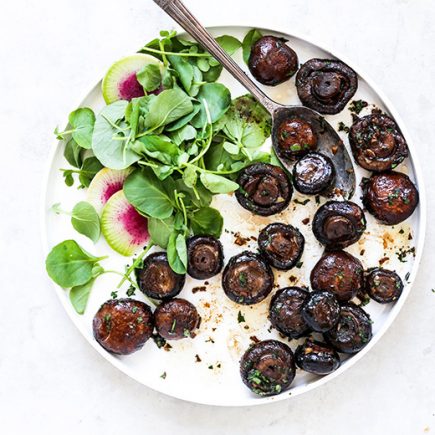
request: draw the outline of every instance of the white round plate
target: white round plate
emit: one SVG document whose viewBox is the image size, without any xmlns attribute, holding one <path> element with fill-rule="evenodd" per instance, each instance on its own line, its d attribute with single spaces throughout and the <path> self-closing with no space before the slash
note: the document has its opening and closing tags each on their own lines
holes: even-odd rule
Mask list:
<svg viewBox="0 0 435 435">
<path fill-rule="evenodd" d="M 192 340 L 188 339 L 170 343 L 172 347 L 169 351 L 158 349 L 153 340 L 149 340 L 143 349 L 129 356 L 121 357 L 111 355 L 98 345 L 92 335 L 92 318 L 101 304 L 109 298 L 119 280 L 118 276 L 108 274 L 98 278 L 91 295 L 86 312 L 83 316 L 76 314 L 70 304 L 67 291 L 56 286 L 56 292 L 71 319 L 91 345 L 106 359 L 122 371 L 144 385 L 171 396 L 197 403 L 225 406 L 256 405 L 284 400 L 317 387 L 345 371 L 368 352 L 392 323 L 405 301 L 415 277 L 423 246 L 426 212 L 426 200 L 421 172 L 417 163 L 413 144 L 397 112 L 370 80 L 350 62 L 340 57 L 359 74 L 359 87 L 354 99 L 362 99 L 390 114 L 398 123 L 408 143 L 411 155 L 397 170 L 407 173 L 417 184 L 420 194 L 420 205 L 410 219 L 393 227 L 379 225 L 367 212 L 368 227 L 360 242 L 346 249 L 361 260 L 365 267 L 379 266 L 379 259 L 387 259 L 382 266 L 396 270 L 405 282 L 403 294 L 395 304 L 381 305 L 372 300 L 365 308 L 373 320 L 373 339 L 360 353 L 344 360 L 340 368 L 329 376 L 320 377 L 298 370 L 291 389 L 279 395 L 265 398 L 257 397 L 244 386 L 239 376 L 239 359 L 251 342 L 252 335 L 259 339 L 276 338 L 281 340 L 275 330 L 271 330 L 267 315 L 270 297 L 255 306 L 244 306 L 233 303 L 224 294 L 220 285 L 220 275 L 210 279 L 205 291 L 191 291 L 204 283 L 188 277 L 180 296 L 194 302 L 202 318 L 200 333 Z M 302 224 L 303 219 L 312 217 L 318 206 L 313 198 L 295 193 L 288 209 L 281 214 L 269 217 L 255 216 L 240 207 L 233 196 L 221 195 L 215 198 L 213 205 L 220 209 L 225 220 L 222 238 L 226 259 L 245 249 L 256 250 L 256 242 L 251 240 L 243 246 L 235 245 L 236 231 L 244 238 L 255 237 L 265 225 L 274 221 L 288 222 L 300 229 L 306 239 L 303 266 L 284 273 L 275 271 L 276 280 L 281 287 L 292 285 L 309 285 L 309 273 L 324 250 L 312 235 L 311 224 Z M 123 270 L 131 260 L 113 252 L 103 238 L 95 245 L 74 231 L 67 215 L 58 216 L 49 209 L 52 205 L 60 202 L 64 210 L 71 209 L 76 202 L 86 199 L 86 191 L 65 187 L 60 169 L 68 166 L 63 157 L 63 143 L 57 143 L 53 150 L 46 179 L 46 194 L 43 204 L 43 235 L 46 254 L 51 247 L 65 239 L 73 238 L 92 254 L 111 256 L 101 264 L 107 269 Z M 272 34 L 285 37 L 298 55 L 301 64 L 314 57 L 324 58 L 339 57 L 301 38 L 270 30 L 263 30 L 263 34 Z M 262 87 L 276 101 L 287 104 L 300 104 L 293 79 L 274 88 Z M 98 112 L 104 105 L 98 82 L 83 100 L 81 106 L 88 106 Z M 232 26 L 211 28 L 213 35 L 231 34 L 241 40 L 250 28 Z M 247 92 L 224 71 L 219 81 L 229 87 L 233 98 Z M 335 129 L 341 121 L 351 126 L 351 113 L 346 107 L 340 114 L 325 117 Z M 401 246 L 405 249 L 415 246 L 415 255 L 408 254 L 405 262 L 400 262 L 396 253 Z M 368 173 L 355 165 L 358 184 Z M 240 49 L 235 58 L 244 69 Z M 352 200 L 360 204 L 359 187 Z M 238 323 L 238 312 L 245 316 L 246 322 Z M 310 202 L 305 205 L 296 204 L 295 199 L 302 201 L 308 198 Z M 339 133 L 348 149 L 347 134 Z M 126 286 L 119 293 L 120 298 L 125 296 Z M 362 114 L 369 113 L 373 106 L 369 106 Z M 290 345 L 294 349 L 298 342 L 293 340 Z M 135 298 L 142 299 L 141 294 L 136 293 Z"/>
</svg>

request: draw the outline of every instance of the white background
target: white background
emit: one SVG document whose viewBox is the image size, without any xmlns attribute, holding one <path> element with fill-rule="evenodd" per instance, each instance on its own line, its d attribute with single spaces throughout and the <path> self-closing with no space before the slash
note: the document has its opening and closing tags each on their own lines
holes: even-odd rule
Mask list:
<svg viewBox="0 0 435 435">
<path fill-rule="evenodd" d="M 106 362 L 90 347 L 68 319 L 45 275 L 39 227 L 42 180 L 49 151 L 54 142 L 52 132 L 114 60 L 156 36 L 158 30 L 171 28 L 172 22 L 149 0 L 15 0 L 0 2 L 0 183 L 3 202 L 0 209 L 0 434 L 152 433 L 169 434 L 273 434 L 277 433 L 310 434 L 404 434 L 435 433 L 435 292 L 434 260 L 435 236 L 431 227 L 434 219 L 435 155 L 435 58 L 435 2 L 431 0 L 262 0 L 221 0 L 217 1 L 185 0 L 188 6 L 207 25 L 241 24 L 268 27 L 305 36 L 344 55 L 369 74 L 398 108 L 415 142 L 424 172 L 429 201 L 428 232 L 423 260 L 417 280 L 404 308 L 391 328 L 369 354 L 339 378 L 316 390 L 284 402 L 253 408 L 215 408 L 185 403 L 154 392 L 129 379 Z"/>
</svg>

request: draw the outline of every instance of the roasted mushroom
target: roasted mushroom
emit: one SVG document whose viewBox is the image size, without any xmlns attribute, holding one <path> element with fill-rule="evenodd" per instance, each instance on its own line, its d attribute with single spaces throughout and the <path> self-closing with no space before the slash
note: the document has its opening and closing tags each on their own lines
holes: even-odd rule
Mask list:
<svg viewBox="0 0 435 435">
<path fill-rule="evenodd" d="M 245 305 L 249 305 L 258 303 L 267 297 L 273 288 L 274 278 L 273 273 L 270 267 L 260 255 L 249 251 L 245 251 L 232 257 L 229 261 L 224 270 L 222 278 L 222 286 L 226 295 L 233 301 Z"/>
<path fill-rule="evenodd" d="M 154 325 L 152 312 L 149 306 L 140 301 L 127 298 L 122 299 L 115 299 L 109 300 L 102 305 L 95 315 L 93 321 L 93 334 L 95 339 L 103 348 L 112 353 L 122 355 L 128 355 L 142 348 L 146 341 L 151 337 Z"/>
<path fill-rule="evenodd" d="M 213 236 L 193 236 L 188 239 L 187 246 L 188 263 L 187 268 L 188 274 L 194 278 L 199 279 L 207 279 L 219 273 L 223 267 L 223 250 L 221 242 Z"/>
<path fill-rule="evenodd" d="M 342 111 L 346 105 L 356 92 L 358 85 L 357 75 L 352 69 L 342 62 L 337 60 L 323 59 L 311 59 L 301 66 L 296 77 L 296 83 L 298 95 L 302 103 L 306 106 L 322 114 L 336 114 Z"/>
<path fill-rule="evenodd" d="M 307 300 L 309 295 L 308 291 L 299 287 L 288 287 L 277 291 L 272 297 L 269 309 L 269 318 L 273 327 L 283 334 L 290 338 L 298 338 L 307 334 L 310 330 L 308 325 L 302 315 L 302 307 Z"/>
<path fill-rule="evenodd" d="M 291 161 L 300 158 L 311 151 L 315 151 L 317 149 L 318 137 L 312 125 L 304 120 L 297 118 L 285 118 L 280 122 L 277 130 L 276 145 L 277 150 L 280 156 Z"/>
<path fill-rule="evenodd" d="M 303 306 L 302 313 L 303 318 L 309 327 L 316 332 L 326 332 L 335 326 L 339 319 L 340 307 L 336 298 L 330 291 L 314 291 L 309 294 L 309 296 Z"/>
<path fill-rule="evenodd" d="M 372 338 L 372 329 L 370 317 L 363 309 L 351 303 L 343 305 L 341 308 L 339 320 L 336 326 L 324 334 L 325 339 L 338 351 L 344 353 L 351 354 L 359 352 Z"/>
<path fill-rule="evenodd" d="M 260 83 L 271 86 L 277 85 L 287 80 L 295 74 L 298 68 L 298 57 L 294 50 L 287 45 L 285 39 L 273 36 L 263 36 L 253 44 L 249 57 L 248 66 L 251 73 Z"/>
<path fill-rule="evenodd" d="M 400 277 L 396 272 L 382 268 L 377 267 L 368 270 L 365 279 L 365 291 L 371 298 L 380 303 L 388 303 L 396 301 L 400 296 L 403 290 L 403 283 Z"/>
<path fill-rule="evenodd" d="M 325 253 L 315 265 L 310 275 L 311 285 L 314 290 L 319 290 L 330 291 L 335 295 L 339 302 L 346 302 L 356 296 L 358 292 L 363 288 L 364 282 L 364 275 L 362 263 L 350 254 L 344 251 L 335 251 Z"/>
<path fill-rule="evenodd" d="M 366 228 L 366 220 L 363 210 L 355 203 L 348 201 L 329 201 L 318 209 L 314 216 L 312 228 L 314 234 L 318 241 L 324 245 L 328 249 L 342 249 L 358 241 Z"/>
<path fill-rule="evenodd" d="M 288 389 L 294 378 L 296 370 L 293 353 L 290 348 L 286 344 L 276 340 L 265 340 L 252 345 L 244 354 L 240 362 L 240 372 L 243 382 L 250 390 L 259 395 L 264 396 L 269 396 L 278 394 Z"/>
<path fill-rule="evenodd" d="M 335 169 L 333 163 L 330 158 L 316 152 L 312 152 L 302 157 L 293 167 L 293 183 L 296 190 L 304 194 L 313 194 L 329 193 L 335 181 Z"/>
<path fill-rule="evenodd" d="M 240 187 L 236 192 L 236 197 L 241 206 L 250 211 L 256 214 L 264 216 L 269 216 L 283 211 L 288 205 L 291 199 L 292 193 L 292 187 L 287 175 L 280 167 L 269 164 L 261 163 L 254 163 L 241 170 L 237 180 Z"/>
<path fill-rule="evenodd" d="M 340 358 L 337 352 L 331 347 L 325 343 L 324 343 L 308 338 L 303 344 L 298 346 L 295 352 L 295 359 L 298 367 L 307 372 L 319 375 L 326 375 L 331 373 L 337 369 L 340 365 Z"/>
<path fill-rule="evenodd" d="M 349 133 L 349 140 L 354 158 L 360 166 L 368 170 L 378 172 L 390 170 L 394 168 L 404 160 L 408 155 L 408 148 L 405 140 L 397 125 L 394 120 L 387 116 L 382 114 L 372 114 L 356 120 L 352 126 Z"/>
<path fill-rule="evenodd" d="M 274 267 L 281 270 L 288 270 L 295 266 L 299 260 L 303 252 L 304 246 L 304 238 L 300 231 L 293 226 L 280 223 L 272 223 L 261 230 L 258 239 L 259 250 L 268 263 Z"/>
<path fill-rule="evenodd" d="M 195 331 L 199 326 L 201 319 L 194 305 L 185 299 L 177 298 L 176 298 L 162 302 L 156 309 L 154 315 L 156 328 L 159 335 L 165 339 L 170 340 L 177 340 L 185 338 L 191 338 L 195 337 Z"/>
<path fill-rule="evenodd" d="M 179 294 L 183 287 L 185 282 L 185 275 L 178 274 L 173 271 L 170 266 L 165 252 L 158 252 L 152 254 L 145 258 L 142 268 L 136 270 L 137 279 L 140 290 L 146 295 L 152 298 L 162 300 L 168 299 L 174 297 Z"/>
<path fill-rule="evenodd" d="M 412 215 L 418 204 L 419 200 L 419 195 L 417 189 L 408 176 L 402 173 L 392 171 L 373 175 L 367 180 L 363 180 L 363 203 L 369 213 L 386 225 L 395 225 L 405 220 Z"/>
</svg>

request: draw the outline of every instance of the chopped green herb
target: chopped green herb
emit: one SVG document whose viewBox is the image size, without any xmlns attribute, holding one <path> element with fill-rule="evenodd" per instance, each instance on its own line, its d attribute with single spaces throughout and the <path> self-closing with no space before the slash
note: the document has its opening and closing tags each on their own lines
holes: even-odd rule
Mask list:
<svg viewBox="0 0 435 435">
<path fill-rule="evenodd" d="M 240 323 L 245 322 L 245 318 L 243 314 L 242 315 L 241 311 L 238 311 L 238 318 L 237 316 L 238 323 Z"/>
<path fill-rule="evenodd" d="M 116 299 L 118 296 L 118 292 L 116 291 L 112 291 L 111 294 L 112 299 Z"/>
<path fill-rule="evenodd" d="M 248 278 L 246 273 L 245 272 L 241 272 L 238 277 L 239 283 L 242 287 L 245 287 L 248 281 Z"/>
<path fill-rule="evenodd" d="M 129 298 L 130 297 L 134 295 L 135 295 L 135 288 L 132 286 L 131 286 L 127 289 L 126 294 Z"/>
<path fill-rule="evenodd" d="M 172 324 L 171 326 L 170 333 L 174 333 L 176 326 L 177 321 L 178 320 L 174 319 Z"/>
<path fill-rule="evenodd" d="M 364 108 L 368 106 L 368 104 L 366 101 L 360 100 L 353 100 L 349 107 L 349 111 L 356 114 L 359 114 Z"/>
<path fill-rule="evenodd" d="M 300 269 L 302 267 L 303 263 L 302 261 L 298 261 L 295 266 L 296 268 Z"/>
<path fill-rule="evenodd" d="M 160 378 L 165 379 L 166 379 L 167 375 L 166 371 L 164 372 L 160 375 Z"/>
<path fill-rule="evenodd" d="M 132 309 L 132 313 L 136 313 L 138 311 L 138 307 L 136 306 L 135 305 Z"/>
</svg>

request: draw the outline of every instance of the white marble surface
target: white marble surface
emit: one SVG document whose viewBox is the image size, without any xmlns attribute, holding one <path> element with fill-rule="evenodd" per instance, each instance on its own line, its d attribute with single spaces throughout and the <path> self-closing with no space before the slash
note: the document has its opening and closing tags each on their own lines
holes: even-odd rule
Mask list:
<svg viewBox="0 0 435 435">
<path fill-rule="evenodd" d="M 175 400 L 152 391 L 131 380 L 103 360 L 84 340 L 63 311 L 44 272 L 39 226 L 40 193 L 47 156 L 53 143 L 52 130 L 67 114 L 112 61 L 154 36 L 159 29 L 172 27 L 171 20 L 163 15 L 150 0 L 39 0 L 14 0 L 0 5 L 0 123 L 2 127 L 0 184 L 4 201 L 0 214 L 1 299 L 0 304 L 0 433 L 5 434 L 39 433 L 47 434 L 110 433 L 213 434 L 231 433 L 240 434 L 280 433 L 309 434 L 416 434 L 435 431 L 435 302 L 433 269 L 434 231 L 429 226 L 423 261 L 413 291 L 393 326 L 368 355 L 353 368 L 321 388 L 294 399 L 264 407 L 233 409 L 200 406 Z M 429 189 L 435 185 L 434 100 L 435 1 L 427 0 L 367 0 L 363 2 L 335 0 L 208 1 L 186 0 L 187 4 L 205 24 L 240 24 L 268 26 L 306 36 L 342 53 L 370 74 L 398 108 L 416 142 L 428 188 L 429 224 L 433 223 L 435 196 Z"/>
</svg>

